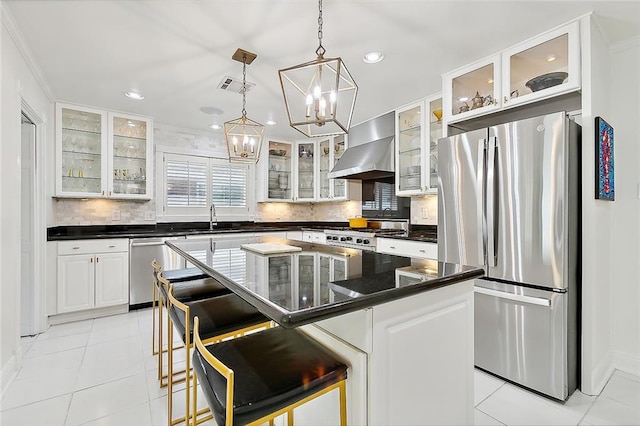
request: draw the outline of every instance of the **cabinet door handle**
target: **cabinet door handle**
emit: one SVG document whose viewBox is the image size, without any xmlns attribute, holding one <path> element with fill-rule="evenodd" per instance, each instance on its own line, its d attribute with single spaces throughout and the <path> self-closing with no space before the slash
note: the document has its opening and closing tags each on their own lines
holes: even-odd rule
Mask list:
<svg viewBox="0 0 640 426">
<path fill-rule="evenodd" d="M 108 195 L 111 196 L 112 195 L 112 191 L 109 191 Z"/>
<path fill-rule="evenodd" d="M 396 249 L 396 247 L 394 246 L 390 246 L 390 249 Z"/>
<path fill-rule="evenodd" d="M 71 248 L 74 250 L 77 250 L 81 248 L 79 246 L 75 246 Z"/>
<path fill-rule="evenodd" d="M 419 252 L 424 253 L 425 253 L 425 250 L 424 249 L 420 249 Z"/>
<path fill-rule="evenodd" d="M 509 100 L 506 95 L 505 97 L 504 95 L 504 103 L 508 103 L 508 99 Z"/>
<path fill-rule="evenodd" d="M 96 263 L 100 262 L 99 261 L 99 259 L 97 256 L 96 258 Z"/>
<path fill-rule="evenodd" d="M 90 261 L 90 263 L 93 263 L 93 258 L 91 258 Z"/>
<path fill-rule="evenodd" d="M 117 246 L 113 245 L 109 245 L 109 248 L 114 248 Z"/>
<path fill-rule="evenodd" d="M 103 190 L 101 193 L 104 197 L 105 193 Z"/>
</svg>

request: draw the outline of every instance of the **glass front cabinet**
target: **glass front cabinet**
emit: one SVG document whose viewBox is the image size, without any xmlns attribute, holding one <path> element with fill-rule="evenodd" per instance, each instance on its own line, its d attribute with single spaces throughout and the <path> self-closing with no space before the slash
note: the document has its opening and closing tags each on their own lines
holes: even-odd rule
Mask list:
<svg viewBox="0 0 640 426">
<path fill-rule="evenodd" d="M 266 199 L 270 201 L 293 201 L 293 177 L 292 173 L 293 169 L 292 163 L 294 148 L 293 143 L 277 141 L 268 141 L 267 174 L 267 195 Z"/>
<path fill-rule="evenodd" d="M 545 33 L 491 56 L 443 75 L 443 113 L 445 122 L 457 122 L 496 111 L 525 104 L 578 90 L 580 86 L 580 57 L 579 22 L 577 21 Z"/>
<path fill-rule="evenodd" d="M 317 154 L 315 141 L 295 142 L 296 174 L 296 184 L 295 188 L 294 201 L 315 201 L 315 194 L 317 182 L 316 173 L 316 162 Z"/>
<path fill-rule="evenodd" d="M 152 122 L 150 118 L 123 114 L 79 106 L 56 103 L 56 178 L 56 196 L 72 198 L 108 198 L 148 200 L 152 198 L 151 178 L 152 174 L 151 150 L 152 144 Z"/>
<path fill-rule="evenodd" d="M 396 194 L 400 196 L 406 196 L 431 193 L 437 190 L 437 139 L 442 138 L 442 97 L 438 94 L 396 110 Z"/>
<path fill-rule="evenodd" d="M 346 139 L 344 135 L 294 142 L 268 141 L 268 153 L 266 165 L 267 181 L 267 195 L 261 201 L 304 202 L 347 200 L 347 181 L 342 179 L 329 179 L 328 174 L 345 151 L 346 147 Z"/>
<path fill-rule="evenodd" d="M 318 174 L 319 186 L 318 201 L 325 201 L 346 200 L 347 181 L 343 179 L 329 179 L 328 174 L 333 168 L 344 152 L 346 148 L 345 135 L 340 135 L 323 139 L 317 140 L 319 157 Z"/>
</svg>

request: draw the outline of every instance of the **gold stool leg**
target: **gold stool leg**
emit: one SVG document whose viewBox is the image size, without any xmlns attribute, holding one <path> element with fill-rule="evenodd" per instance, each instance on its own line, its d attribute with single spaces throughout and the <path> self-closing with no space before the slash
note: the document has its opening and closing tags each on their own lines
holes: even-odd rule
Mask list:
<svg viewBox="0 0 640 426">
<path fill-rule="evenodd" d="M 288 426 L 294 426 L 293 413 L 293 409 L 287 412 L 287 422 Z"/>
<path fill-rule="evenodd" d="M 152 283 L 153 290 L 152 295 L 152 354 L 157 356 L 158 352 L 156 345 L 156 316 L 157 312 L 156 299 L 157 298 L 156 291 L 156 287 L 155 283 Z"/>
<path fill-rule="evenodd" d="M 346 384 L 345 380 L 342 380 L 339 385 L 340 412 L 340 426 L 347 426 L 346 399 Z"/>
<path fill-rule="evenodd" d="M 173 386 L 172 373 L 173 351 L 173 347 L 172 343 L 173 339 L 173 335 L 172 324 L 169 323 L 167 328 L 168 342 L 168 369 L 169 379 L 167 384 L 168 388 L 168 393 L 167 395 L 168 399 L 167 403 L 168 409 L 168 421 L 167 425 L 172 426 L 173 424 L 172 408 L 173 400 Z M 160 365 L 162 362 L 160 360 Z"/>
</svg>

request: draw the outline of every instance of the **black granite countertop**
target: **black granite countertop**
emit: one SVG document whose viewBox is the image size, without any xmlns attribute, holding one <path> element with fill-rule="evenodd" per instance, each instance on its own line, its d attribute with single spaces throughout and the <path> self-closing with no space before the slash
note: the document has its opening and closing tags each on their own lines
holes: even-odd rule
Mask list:
<svg viewBox="0 0 640 426">
<path fill-rule="evenodd" d="M 354 250 L 337 247 L 255 236 L 233 241 L 215 240 L 210 238 L 165 242 L 170 248 L 226 286 L 270 318 L 285 327 L 291 328 L 370 307 L 482 276 L 484 272 L 481 268 L 459 265 L 427 259 L 416 259 L 367 251 Z M 276 243 L 295 247 L 297 251 L 274 254 L 260 254 L 242 245 L 263 242 Z M 343 271 L 333 277 L 330 273 L 330 269 Z M 213 252 L 205 257 L 201 254 L 208 251 Z M 334 268 L 327 267 L 333 261 Z M 244 268 L 238 262 L 244 262 Z M 246 271 L 239 275 L 237 271 Z"/>
<path fill-rule="evenodd" d="M 165 237 L 176 236 L 230 233 L 251 232 L 262 232 L 296 230 L 308 229 L 321 230 L 329 228 L 347 226 L 347 222 L 250 222 L 218 222 L 211 231 L 208 222 L 187 222 L 161 223 L 149 225 L 97 225 L 75 226 L 60 226 L 47 228 L 47 241 L 90 239 Z"/>
</svg>

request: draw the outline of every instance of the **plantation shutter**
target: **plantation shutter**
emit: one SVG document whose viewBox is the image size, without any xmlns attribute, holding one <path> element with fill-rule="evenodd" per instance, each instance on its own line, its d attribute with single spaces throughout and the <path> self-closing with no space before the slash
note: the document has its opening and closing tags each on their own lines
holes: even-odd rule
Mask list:
<svg viewBox="0 0 640 426">
<path fill-rule="evenodd" d="M 248 166 L 244 165 L 212 164 L 211 173 L 211 187 L 212 189 L 211 198 L 216 207 L 247 207 L 247 194 Z"/>
<path fill-rule="evenodd" d="M 174 155 L 165 157 L 166 201 L 165 207 L 170 208 L 203 207 L 207 207 L 207 174 L 208 164 L 197 157 L 192 157 Z"/>
</svg>

